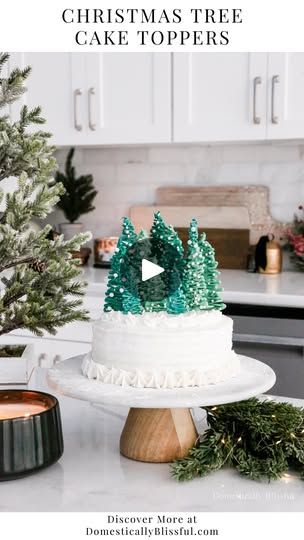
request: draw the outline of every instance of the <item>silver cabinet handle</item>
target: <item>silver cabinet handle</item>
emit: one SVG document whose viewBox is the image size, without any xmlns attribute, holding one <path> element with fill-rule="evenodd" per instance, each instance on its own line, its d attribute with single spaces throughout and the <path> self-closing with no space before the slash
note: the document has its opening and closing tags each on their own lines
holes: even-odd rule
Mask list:
<svg viewBox="0 0 304 540">
<path fill-rule="evenodd" d="M 275 113 L 275 86 L 280 82 L 279 75 L 274 75 L 272 78 L 271 97 L 271 120 L 273 124 L 278 124 L 279 122 L 279 118 Z"/>
<path fill-rule="evenodd" d="M 78 121 L 78 104 L 79 98 L 82 94 L 82 92 L 79 88 L 74 91 L 74 126 L 77 131 L 81 131 L 82 130 L 82 126 Z"/>
<path fill-rule="evenodd" d="M 88 91 L 88 110 L 89 124 L 89 128 L 93 131 L 97 130 L 96 129 L 96 125 L 93 120 L 92 115 L 92 97 L 95 96 L 95 88 L 91 87 Z"/>
<path fill-rule="evenodd" d="M 253 83 L 253 123 L 255 124 L 259 124 L 261 123 L 261 119 L 260 116 L 257 115 L 257 86 L 262 84 L 262 78 L 258 76 L 254 78 Z"/>
</svg>

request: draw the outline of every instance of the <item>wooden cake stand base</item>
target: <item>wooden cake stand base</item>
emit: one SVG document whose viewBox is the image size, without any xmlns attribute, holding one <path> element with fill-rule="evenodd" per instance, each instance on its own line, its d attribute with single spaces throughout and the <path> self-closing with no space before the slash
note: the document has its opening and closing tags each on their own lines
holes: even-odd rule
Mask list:
<svg viewBox="0 0 304 540">
<path fill-rule="evenodd" d="M 94 380 L 90 380 L 82 374 L 81 366 L 83 361 L 83 356 L 78 356 L 56 364 L 48 373 L 48 383 L 53 389 L 67 396 L 84 400 L 109 408 L 117 406 L 131 407 L 120 440 L 120 450 L 123 455 L 134 460 L 159 463 L 172 461 L 185 456 L 196 441 L 197 435 L 190 409 L 194 407 L 209 406 L 239 401 L 256 396 L 270 389 L 275 384 L 275 375 L 272 369 L 261 362 L 251 358 L 240 356 L 240 371 L 239 375 L 223 383 L 202 387 L 166 389 L 157 389 L 124 387 L 112 384 L 107 384 Z"/>
<path fill-rule="evenodd" d="M 122 455 L 131 459 L 140 461 L 157 463 L 166 462 L 170 462 L 186 456 L 189 450 L 194 444 L 198 436 L 190 410 L 186 408 L 175 408 L 171 409 L 159 408 L 131 408 L 121 435 L 120 442 L 120 451 Z"/>
</svg>

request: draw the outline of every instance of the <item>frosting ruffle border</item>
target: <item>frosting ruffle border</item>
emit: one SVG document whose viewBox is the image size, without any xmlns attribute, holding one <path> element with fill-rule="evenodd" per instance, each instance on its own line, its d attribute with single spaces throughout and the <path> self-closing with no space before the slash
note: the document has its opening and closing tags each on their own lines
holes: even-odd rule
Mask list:
<svg viewBox="0 0 304 540">
<path fill-rule="evenodd" d="M 171 370 L 161 371 L 140 371 L 142 370 L 126 371 L 112 367 L 110 368 L 104 365 L 94 362 L 91 357 L 91 352 L 85 356 L 82 365 L 82 373 L 90 379 L 95 379 L 108 384 L 114 384 L 122 386 L 132 386 L 138 388 L 155 388 L 159 389 L 180 388 L 203 386 L 211 384 L 217 384 L 235 376 L 239 373 L 239 361 L 238 356 L 233 353 L 233 358 L 229 357 L 228 361 L 218 369 L 205 371 L 201 370 L 183 370 L 175 371 Z"/>
</svg>

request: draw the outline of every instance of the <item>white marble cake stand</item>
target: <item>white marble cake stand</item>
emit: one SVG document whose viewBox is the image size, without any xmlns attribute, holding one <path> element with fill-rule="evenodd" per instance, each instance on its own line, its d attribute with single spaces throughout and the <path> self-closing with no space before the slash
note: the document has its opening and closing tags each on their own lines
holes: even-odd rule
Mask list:
<svg viewBox="0 0 304 540">
<path fill-rule="evenodd" d="M 151 462 L 168 462 L 186 455 L 197 438 L 197 433 L 189 408 L 209 405 L 210 406 L 239 401 L 256 396 L 270 389 L 274 384 L 276 379 L 274 371 L 267 365 L 257 360 L 240 355 L 240 374 L 226 382 L 202 387 L 167 389 L 154 389 L 125 387 L 109 384 L 104 384 L 99 381 L 89 379 L 82 374 L 81 367 L 83 356 L 78 356 L 59 363 L 48 372 L 48 382 L 51 387 L 62 394 L 106 406 L 129 406 L 130 410 L 120 440 L 120 449 L 122 454 L 132 459 Z"/>
</svg>

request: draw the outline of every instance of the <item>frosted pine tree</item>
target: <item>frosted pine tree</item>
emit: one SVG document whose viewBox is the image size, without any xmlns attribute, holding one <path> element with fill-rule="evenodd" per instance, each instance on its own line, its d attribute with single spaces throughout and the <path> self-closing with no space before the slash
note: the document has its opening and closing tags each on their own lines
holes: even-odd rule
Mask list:
<svg viewBox="0 0 304 540">
<path fill-rule="evenodd" d="M 213 248 L 210 244 L 206 239 L 205 233 L 203 233 L 199 240 L 199 246 L 202 254 L 204 258 L 205 269 L 204 274 L 206 284 L 207 294 L 208 309 L 218 310 L 222 310 L 226 307 L 222 300 L 221 294 L 222 290 L 221 283 L 219 279 L 220 272 L 217 269 L 218 264 L 215 258 L 215 252 Z"/>
<path fill-rule="evenodd" d="M 65 243 L 62 236 L 55 240 L 49 238 L 51 227 L 47 226 L 36 233 L 31 226 L 31 221 L 37 219 L 45 219 L 58 202 L 64 191 L 62 184 L 54 184 L 53 174 L 56 169 L 56 163 L 53 156 L 54 148 L 48 144 L 50 134 L 40 130 L 40 125 L 44 123 L 39 106 L 29 110 L 27 106 L 21 106 L 19 119 L 14 122 L 3 112 L 7 105 L 14 103 L 25 91 L 25 82 L 31 71 L 29 67 L 23 70 L 13 69 L 6 78 L 3 73 L 10 56 L 5 53 L 0 53 L 0 181 L 7 179 L 7 188 L 11 179 L 17 179 L 17 187 L 13 186 L 5 196 L 0 184 L 0 198 L 3 208 L 0 218 L 0 277 L 1 283 L 0 306 L 0 335 L 5 334 L 17 329 L 27 329 L 40 336 L 45 331 L 54 334 L 57 328 L 76 320 L 88 320 L 87 312 L 81 308 L 82 302 L 80 296 L 84 295 L 84 284 L 79 278 L 81 271 L 78 267 L 78 261 L 71 259 L 70 251 L 79 250 L 82 243 L 88 239 L 90 235 L 80 235 Z"/>
<path fill-rule="evenodd" d="M 196 219 L 192 219 L 189 230 L 188 247 L 186 262 L 183 277 L 183 288 L 185 295 L 187 306 L 189 310 L 203 310 L 208 309 L 208 301 L 207 297 L 208 293 L 205 276 L 205 257 L 199 244 L 198 233 L 198 227 Z"/>
</svg>

